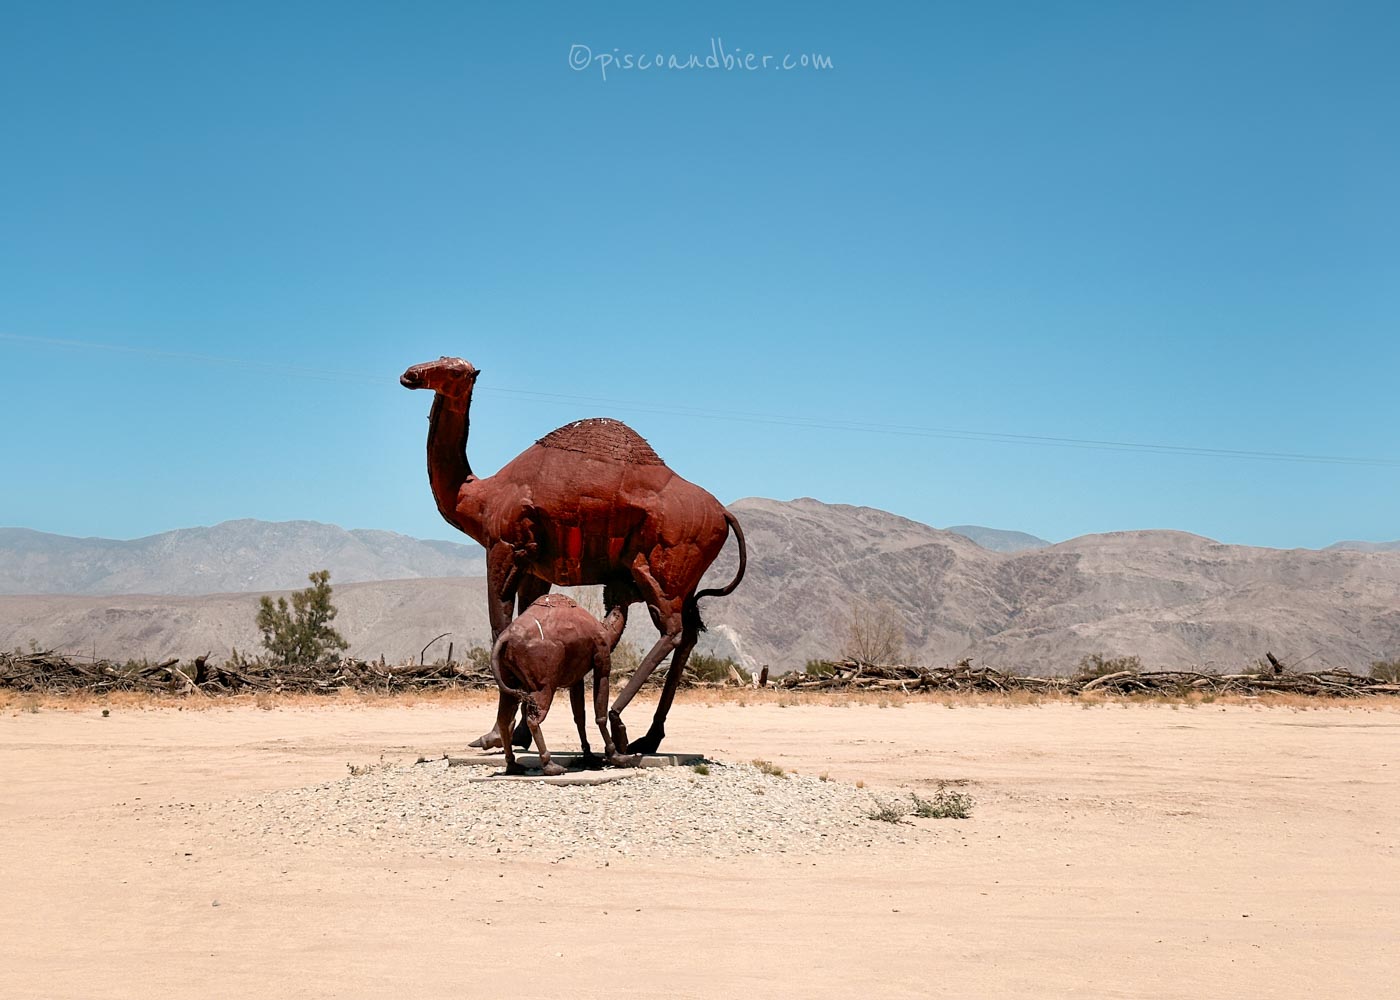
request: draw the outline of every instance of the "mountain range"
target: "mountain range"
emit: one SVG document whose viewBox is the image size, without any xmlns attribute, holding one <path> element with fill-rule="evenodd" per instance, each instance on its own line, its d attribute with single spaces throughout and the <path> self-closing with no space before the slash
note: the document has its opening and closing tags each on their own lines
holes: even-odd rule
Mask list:
<svg viewBox="0 0 1400 1000">
<path fill-rule="evenodd" d="M 747 533 L 749 560 L 747 578 L 733 596 L 703 603 L 708 630 L 699 648 L 785 669 L 840 653 L 852 614 L 871 604 L 889 605 L 902 623 L 907 660 L 942 664 L 967 655 L 1010 671 L 1069 671 L 1085 654 L 1139 655 L 1148 666 L 1237 668 L 1271 651 L 1286 661 L 1364 669 L 1372 660 L 1400 654 L 1400 546 L 1341 543 L 1324 550 L 1282 550 L 1226 545 L 1178 531 L 1137 531 L 1090 535 L 1055 544 L 1020 533 L 966 526 L 942 530 L 872 508 L 752 498 L 731 505 Z M 161 657 L 254 648 L 257 594 L 303 586 L 309 570 L 331 569 L 340 626 L 358 656 L 416 657 L 425 642 L 446 631 L 459 649 L 488 639 L 480 547 L 307 522 L 272 523 L 243 520 L 123 542 L 70 538 L 17 529 L 0 529 L 0 593 L 0 647 L 29 643 L 106 656 Z M 728 581 L 736 568 L 733 540 L 707 576 L 707 586 Z M 636 611 L 627 639 L 648 646 L 655 634 L 645 614 Z"/>
</svg>

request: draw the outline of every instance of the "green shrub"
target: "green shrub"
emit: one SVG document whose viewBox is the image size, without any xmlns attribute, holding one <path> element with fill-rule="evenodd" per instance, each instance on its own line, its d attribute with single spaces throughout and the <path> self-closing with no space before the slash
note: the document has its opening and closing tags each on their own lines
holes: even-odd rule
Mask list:
<svg viewBox="0 0 1400 1000">
<path fill-rule="evenodd" d="M 710 683 L 727 683 L 730 679 L 730 669 L 734 670 L 744 684 L 752 684 L 752 675 L 730 657 L 719 657 L 702 653 L 692 653 L 687 663 L 688 669 L 692 671 L 699 681 Z"/>
<path fill-rule="evenodd" d="M 348 642 L 329 624 L 338 613 L 331 601 L 330 573 L 327 569 L 309 574 L 310 587 L 292 594 L 291 605 L 283 596 L 274 603 L 270 597 L 262 596 L 255 624 L 261 633 L 263 646 L 282 666 L 314 664 L 326 659 L 337 660 L 340 652 L 348 648 Z"/>
</svg>

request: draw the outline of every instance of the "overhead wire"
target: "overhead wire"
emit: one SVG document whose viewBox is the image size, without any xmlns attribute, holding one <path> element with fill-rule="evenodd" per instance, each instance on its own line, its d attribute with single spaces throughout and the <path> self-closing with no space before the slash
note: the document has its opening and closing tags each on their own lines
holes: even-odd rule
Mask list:
<svg viewBox="0 0 1400 1000">
<path fill-rule="evenodd" d="M 805 429 L 847 431 L 870 434 L 1033 446 L 1083 449 L 1242 460 L 1400 468 L 1400 459 L 1394 458 L 1245 449 L 1020 433 L 952 427 L 899 424 L 690 406 L 594 395 L 565 393 L 501 386 L 479 385 L 475 392 L 562 404 L 595 404 L 639 412 Z M 393 377 L 353 371 L 90 341 L 0 333 L 0 341 L 37 346 L 100 351 L 343 383 L 384 386 L 397 384 Z"/>
</svg>

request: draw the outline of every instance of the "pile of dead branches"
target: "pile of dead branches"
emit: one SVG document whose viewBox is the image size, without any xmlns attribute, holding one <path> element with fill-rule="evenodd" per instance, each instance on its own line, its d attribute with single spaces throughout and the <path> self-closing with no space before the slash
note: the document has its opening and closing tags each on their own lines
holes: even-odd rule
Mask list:
<svg viewBox="0 0 1400 1000">
<path fill-rule="evenodd" d="M 257 692 L 320 693 L 348 689 L 386 693 L 452 687 L 475 688 L 495 687 L 489 670 L 468 663 L 398 664 L 354 659 L 292 667 L 237 660 L 214 664 L 207 653 L 184 664 L 178 657 L 155 663 L 144 661 L 115 662 L 108 660 L 82 661 L 51 651 L 0 653 L 0 687 L 36 692 L 88 691 L 98 693 L 113 691 L 220 694 Z"/>
<path fill-rule="evenodd" d="M 326 693 L 344 689 L 381 693 L 449 688 L 494 689 L 495 683 L 488 666 L 475 661 L 419 664 L 353 659 L 301 666 L 285 666 L 237 657 L 215 664 L 208 653 L 185 662 L 176 657 L 154 663 L 146 661 L 81 660 L 51 650 L 43 651 L 0 653 L 0 687 L 30 692 L 142 692 L 156 694 Z M 702 682 L 688 666 L 679 684 L 683 687 L 739 686 L 743 683 L 733 668 L 728 681 Z M 660 669 L 648 681 L 659 685 L 667 672 Z"/>
<path fill-rule="evenodd" d="M 1014 676 L 989 667 L 974 667 L 969 659 L 945 668 L 871 664 L 845 659 L 815 673 L 793 672 L 776 679 L 775 684 L 783 689 L 810 691 L 988 692 L 1022 691 L 1074 695 L 1094 691 L 1124 695 L 1141 694 L 1183 695 L 1194 693 L 1253 695 L 1268 692 L 1333 697 L 1358 697 L 1370 695 L 1400 694 L 1400 685 L 1339 670 L 1324 670 L 1312 673 L 1286 671 L 1226 674 L 1180 671 L 1121 670 L 1097 676 L 1059 677 Z"/>
</svg>

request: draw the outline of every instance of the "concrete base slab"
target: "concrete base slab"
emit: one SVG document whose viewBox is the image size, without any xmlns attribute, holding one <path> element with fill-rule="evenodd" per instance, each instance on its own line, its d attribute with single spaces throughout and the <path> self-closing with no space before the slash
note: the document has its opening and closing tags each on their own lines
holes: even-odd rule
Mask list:
<svg viewBox="0 0 1400 1000">
<path fill-rule="evenodd" d="M 492 775 L 467 778 L 469 783 L 484 782 L 525 782 L 569 786 L 598 785 L 633 777 L 639 773 L 638 769 L 611 769 L 596 771 L 577 771 L 555 776 L 545 776 L 541 774 L 509 775 L 499 772 Z"/>
<path fill-rule="evenodd" d="M 642 757 L 638 766 L 644 768 L 676 766 L 689 766 L 706 761 L 704 754 L 676 753 L 660 753 Z M 487 765 L 499 765 L 504 757 L 500 752 L 459 757 L 447 756 L 448 767 Z M 551 753 L 551 759 L 570 771 L 584 771 L 584 755 L 574 752 Z M 526 768 L 537 769 L 541 766 L 538 754 L 530 752 L 521 752 L 516 755 L 517 761 Z"/>
</svg>

